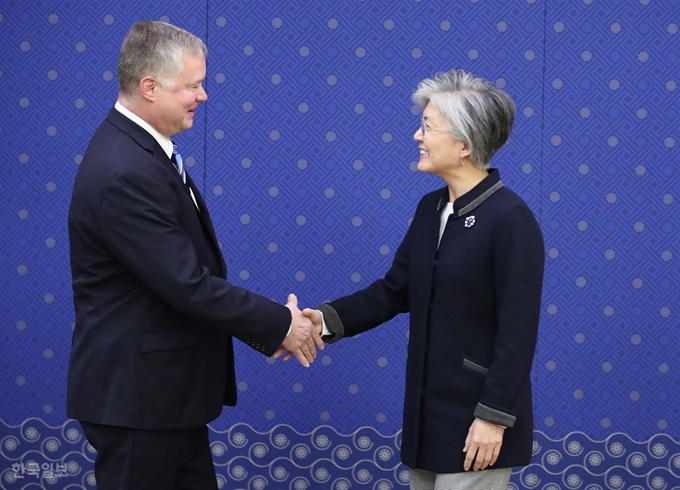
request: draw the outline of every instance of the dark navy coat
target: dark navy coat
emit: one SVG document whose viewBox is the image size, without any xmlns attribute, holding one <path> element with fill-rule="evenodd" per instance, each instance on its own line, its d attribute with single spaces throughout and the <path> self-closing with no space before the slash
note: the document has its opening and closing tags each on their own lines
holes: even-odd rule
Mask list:
<svg viewBox="0 0 680 490">
<path fill-rule="evenodd" d="M 544 246 L 540 227 L 526 203 L 501 183 L 498 170 L 492 169 L 488 177 L 454 202 L 454 212 L 449 218 L 438 249 L 440 212 L 449 198 L 447 187 L 428 194 L 420 201 L 410 227 L 386 275 L 363 290 L 321 306 L 328 328 L 336 335 L 328 341 L 358 334 L 387 321 L 399 313 L 410 312 L 410 326 L 404 407 L 402 461 L 409 467 L 440 473 L 462 472 L 465 455 L 462 451 L 469 428 L 475 417 L 507 427 L 496 468 L 530 464 L 533 438 L 532 398 L 530 374 L 537 339 L 544 263 Z"/>
<path fill-rule="evenodd" d="M 286 307 L 227 283 L 227 271 L 204 200 L 190 178 L 186 179 L 197 200 L 199 211 L 169 158 L 148 132 L 114 109 L 97 130 L 82 161 L 74 185 L 68 222 L 76 319 L 68 373 L 67 416 L 92 423 L 143 429 L 171 429 L 203 425 L 219 416 L 224 404 L 235 405 L 236 399 L 232 335 L 269 356 L 279 347 L 289 328 L 291 316 Z"/>
</svg>

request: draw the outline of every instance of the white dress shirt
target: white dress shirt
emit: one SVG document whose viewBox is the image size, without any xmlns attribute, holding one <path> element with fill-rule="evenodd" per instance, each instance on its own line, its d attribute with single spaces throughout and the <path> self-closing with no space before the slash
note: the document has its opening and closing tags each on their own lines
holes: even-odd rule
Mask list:
<svg viewBox="0 0 680 490">
<path fill-rule="evenodd" d="M 118 101 L 117 101 L 114 107 L 115 109 L 148 132 L 159 144 L 170 160 L 172 158 L 173 148 L 173 143 L 171 139 L 158 132 L 153 126 L 125 107 Z M 197 209 L 199 209 L 192 189 L 189 187 L 191 197 Z"/>
</svg>

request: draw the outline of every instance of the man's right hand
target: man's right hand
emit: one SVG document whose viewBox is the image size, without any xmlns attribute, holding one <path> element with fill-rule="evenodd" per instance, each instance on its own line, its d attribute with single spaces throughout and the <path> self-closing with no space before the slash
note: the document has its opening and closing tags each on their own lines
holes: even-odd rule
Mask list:
<svg viewBox="0 0 680 490">
<path fill-rule="evenodd" d="M 320 335 L 320 331 L 314 323 L 299 310 L 297 297 L 293 294 L 289 294 L 287 306 L 291 312 L 292 318 L 291 328 L 281 347 L 272 357 L 275 359 L 281 356 L 284 352 L 289 351 L 286 360 L 292 355 L 305 367 L 309 367 L 311 362 L 316 358 L 316 350 L 315 346 L 322 350 L 324 349 L 324 343 Z"/>
<path fill-rule="evenodd" d="M 314 325 L 315 330 L 321 334 L 323 333 L 323 316 L 320 310 L 308 308 L 305 308 L 302 312 L 304 316 L 308 317 Z"/>
</svg>

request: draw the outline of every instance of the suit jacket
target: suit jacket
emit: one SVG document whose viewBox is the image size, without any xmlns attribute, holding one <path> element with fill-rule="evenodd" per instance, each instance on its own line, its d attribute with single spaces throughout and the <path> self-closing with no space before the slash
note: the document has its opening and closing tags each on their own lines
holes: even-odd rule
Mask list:
<svg viewBox="0 0 680 490">
<path fill-rule="evenodd" d="M 465 455 L 462 451 L 469 428 L 475 417 L 507 427 L 496 468 L 526 465 L 531 461 L 533 434 L 532 403 L 530 374 L 538 330 L 544 259 L 544 247 L 541 231 L 531 211 L 521 198 L 503 186 L 498 171 L 493 169 L 488 177 L 454 202 L 454 212 L 449 218 L 439 246 L 440 211 L 448 200 L 447 187 L 428 194 L 420 201 L 411 225 L 386 276 L 363 290 L 321 306 L 328 327 L 336 336 L 328 341 L 358 334 L 390 319 L 399 313 L 410 312 L 410 329 L 405 391 L 402 460 L 407 466 L 439 473 L 462 472 Z"/>
<path fill-rule="evenodd" d="M 235 405 L 236 397 L 232 335 L 268 356 L 281 345 L 292 319 L 288 308 L 226 282 L 227 271 L 205 203 L 197 187 L 187 178 L 198 204 L 198 210 L 174 166 L 155 139 L 145 130 L 113 108 L 97 130 L 82 161 L 75 180 L 68 220 L 71 265 L 76 319 L 68 373 L 67 416 L 91 423 L 146 429 L 170 429 L 202 425 L 219 416 L 223 405 Z"/>
</svg>

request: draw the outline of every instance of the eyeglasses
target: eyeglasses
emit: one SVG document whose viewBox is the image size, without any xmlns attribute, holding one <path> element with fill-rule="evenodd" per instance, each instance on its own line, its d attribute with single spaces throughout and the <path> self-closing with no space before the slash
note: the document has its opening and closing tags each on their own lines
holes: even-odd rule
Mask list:
<svg viewBox="0 0 680 490">
<path fill-rule="evenodd" d="M 420 130 L 421 132 L 422 137 L 424 138 L 427 133 L 453 133 L 453 131 L 445 129 L 439 129 L 433 128 L 426 126 L 425 120 L 421 120 Z"/>
</svg>

